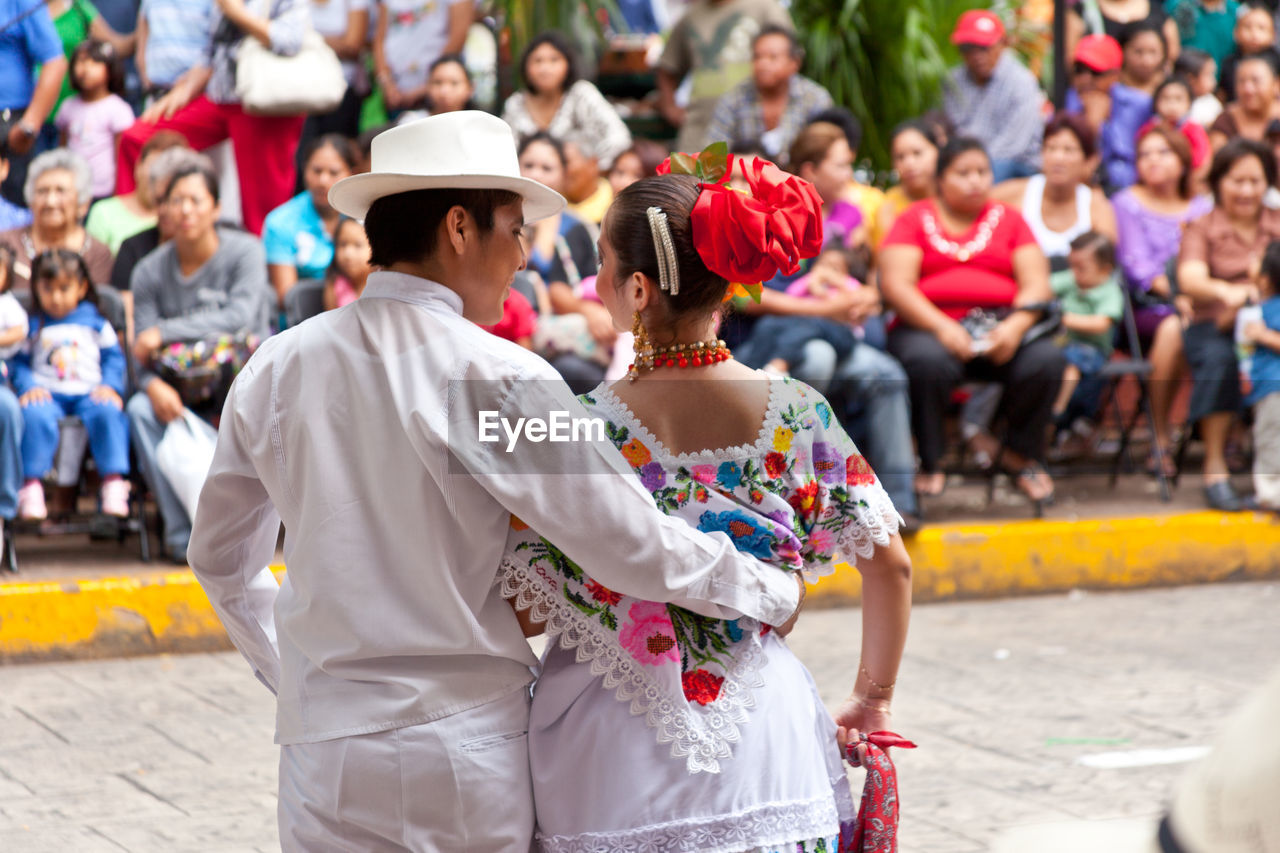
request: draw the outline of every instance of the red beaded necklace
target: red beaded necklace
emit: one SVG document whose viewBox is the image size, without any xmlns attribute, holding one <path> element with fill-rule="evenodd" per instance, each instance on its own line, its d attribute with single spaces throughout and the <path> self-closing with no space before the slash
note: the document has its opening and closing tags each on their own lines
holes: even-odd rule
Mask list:
<svg viewBox="0 0 1280 853">
<path fill-rule="evenodd" d="M 628 378 L 632 380 L 638 377 L 640 369 L 652 370 L 661 367 L 682 368 L 706 366 L 727 360 L 732 357 L 731 351 L 723 340 L 715 339 L 689 344 L 676 344 L 665 346 L 644 346 L 638 349 L 636 361 L 628 367 Z"/>
</svg>

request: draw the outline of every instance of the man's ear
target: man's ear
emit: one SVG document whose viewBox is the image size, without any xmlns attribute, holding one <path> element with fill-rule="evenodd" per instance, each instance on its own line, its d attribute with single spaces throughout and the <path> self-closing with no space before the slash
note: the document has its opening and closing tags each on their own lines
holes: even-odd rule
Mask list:
<svg viewBox="0 0 1280 853">
<path fill-rule="evenodd" d="M 461 255 L 464 251 L 467 238 L 471 236 L 473 232 L 467 211 L 460 205 L 455 205 L 449 209 L 442 223 L 450 244 L 456 253 Z"/>
</svg>

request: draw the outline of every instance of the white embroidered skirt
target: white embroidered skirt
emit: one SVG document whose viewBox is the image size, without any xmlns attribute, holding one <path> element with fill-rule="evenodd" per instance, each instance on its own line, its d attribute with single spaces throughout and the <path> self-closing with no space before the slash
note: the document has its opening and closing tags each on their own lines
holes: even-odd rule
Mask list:
<svg viewBox="0 0 1280 853">
<path fill-rule="evenodd" d="M 821 702 L 810 674 L 776 635 L 764 637 L 763 686 L 753 690 L 754 706 L 729 759 L 722 761 L 720 773 L 688 773 L 684 759 L 672 757 L 670 745 L 660 744 L 642 716 L 634 716 L 573 653 L 552 645 L 544 657 L 544 670 L 535 688 L 528 732 L 540 848 L 548 853 L 640 853 L 731 853 L 780 849 L 833 850 L 841 821 L 853 819 L 854 807 L 835 739 L 835 726 Z"/>
</svg>

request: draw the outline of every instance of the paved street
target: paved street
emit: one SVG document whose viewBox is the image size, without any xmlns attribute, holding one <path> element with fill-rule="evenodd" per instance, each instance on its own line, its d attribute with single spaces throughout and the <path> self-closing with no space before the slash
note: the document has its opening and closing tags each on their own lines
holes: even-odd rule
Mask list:
<svg viewBox="0 0 1280 853">
<path fill-rule="evenodd" d="M 999 828 L 1030 822 L 1155 815 L 1185 764 L 1095 770 L 1078 762 L 1086 756 L 1205 745 L 1219 718 L 1280 663 L 1280 585 L 1271 583 L 918 606 L 899 685 L 897 728 L 922 748 L 898 753 L 904 809 L 902 853 L 966 853 L 985 850 Z M 275 849 L 275 760 L 271 698 L 234 653 L 0 668 L 0 851 L 263 851 Z M 856 609 L 807 612 L 790 642 L 812 669 L 829 704 L 841 698 L 854 676 L 860 622 Z"/>
</svg>

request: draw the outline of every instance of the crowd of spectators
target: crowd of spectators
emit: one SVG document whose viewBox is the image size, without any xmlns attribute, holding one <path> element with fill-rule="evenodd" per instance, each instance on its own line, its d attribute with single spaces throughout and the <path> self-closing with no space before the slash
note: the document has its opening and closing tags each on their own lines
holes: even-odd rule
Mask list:
<svg viewBox="0 0 1280 853">
<path fill-rule="evenodd" d="M 1155 430 L 1149 471 L 1172 476 L 1177 382 L 1190 377 L 1190 421 L 1205 444 L 1205 500 L 1220 510 L 1250 505 L 1229 484 L 1246 403 L 1265 398 L 1269 379 L 1241 373 L 1240 351 L 1268 348 L 1275 311 L 1249 313 L 1269 292 L 1261 259 L 1280 232 L 1280 51 L 1271 7 L 1218 0 L 1080 0 L 1069 13 L 1070 86 L 1063 110 L 1054 112 L 992 11 L 967 11 L 951 33 L 963 61 L 948 74 L 937 109 L 892 129 L 893 184 L 885 192 L 855 176 L 862 126 L 804 72 L 804 40 L 779 0 L 634 0 L 616 6 L 632 31 L 650 34 L 654 89 L 648 102 L 674 131 L 677 151 L 724 140 L 736 155 L 766 157 L 813 183 L 824 203 L 823 253 L 727 315 L 721 332 L 745 362 L 805 380 L 827 394 L 912 528 L 920 521 L 920 499 L 943 491 L 948 412 L 957 412 L 963 451 L 982 467 L 999 466 L 1032 502 L 1053 500 L 1050 449 L 1096 430 L 1101 392 L 1098 372 L 1117 348 L 1149 359 Z M 159 507 L 168 554 L 182 560 L 191 519 L 156 467 L 156 443 L 187 404 L 153 367 L 161 345 L 222 335 L 266 335 L 288 325 L 294 287 L 313 288 L 325 310 L 357 299 L 370 270 L 364 230 L 328 206 L 328 190 L 337 180 L 368 169 L 370 140 L 386 124 L 469 107 L 498 111 L 517 137 L 521 172 L 563 192 L 571 208 L 526 229 L 529 261 L 494 332 L 540 352 L 580 391 L 617 375 L 628 360 L 629 335 L 616 333 L 595 292 L 597 230 L 616 192 L 655 171 L 673 143 L 633 137 L 625 116 L 599 91 L 572 40 L 557 31 L 536 35 L 515 62 L 515 91 L 501 103 L 479 104 L 468 40 L 482 15 L 472 0 L 424 4 L 398 0 L 140 0 L 131 27 L 113 28 L 90 0 L 0 0 L 0 266 L 6 291 L 30 295 L 33 270 L 51 250 L 76 253 L 91 283 L 121 292 L 127 319 L 119 334 L 137 367 L 135 394 L 124 405 L 139 466 Z M 265 116 L 244 109 L 236 84 L 237 57 L 248 38 L 281 56 L 294 55 L 313 29 L 340 59 L 347 90 L 331 113 Z M 13 517 L 22 473 L 11 416 L 0 423 L 0 517 Z M 1126 309 L 1136 321 L 1138 342 L 1124 337 Z"/>
</svg>

